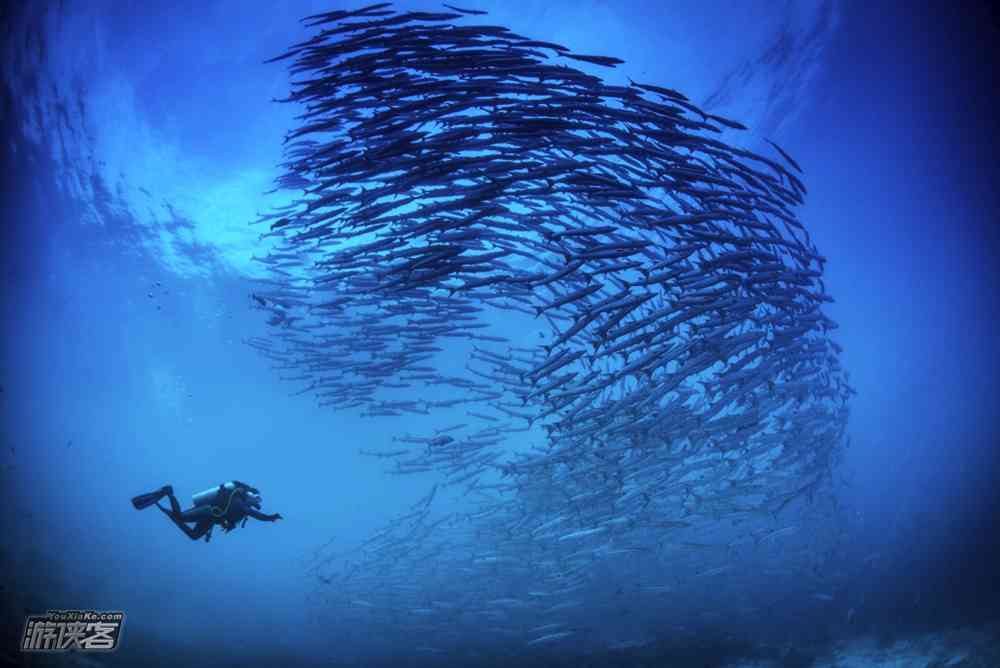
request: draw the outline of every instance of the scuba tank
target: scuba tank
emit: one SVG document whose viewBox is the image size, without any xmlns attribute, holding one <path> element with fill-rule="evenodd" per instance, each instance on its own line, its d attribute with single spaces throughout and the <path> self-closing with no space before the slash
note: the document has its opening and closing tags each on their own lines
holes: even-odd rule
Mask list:
<svg viewBox="0 0 1000 668">
<path fill-rule="evenodd" d="M 192 504 L 196 507 L 211 505 L 228 507 L 228 502 L 237 491 L 242 490 L 248 502 L 255 507 L 260 507 L 262 499 L 257 489 L 239 481 L 230 481 L 192 495 Z"/>
<path fill-rule="evenodd" d="M 236 492 L 237 486 L 235 482 L 230 481 L 218 486 L 213 487 L 198 493 L 192 495 L 192 504 L 196 507 L 213 504 L 219 497 L 221 492 L 222 494 Z"/>
</svg>

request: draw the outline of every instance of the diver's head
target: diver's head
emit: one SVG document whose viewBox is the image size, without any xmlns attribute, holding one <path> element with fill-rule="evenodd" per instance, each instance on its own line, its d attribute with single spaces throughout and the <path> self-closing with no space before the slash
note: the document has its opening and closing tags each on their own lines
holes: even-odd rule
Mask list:
<svg viewBox="0 0 1000 668">
<path fill-rule="evenodd" d="M 260 494 L 251 491 L 244 488 L 242 492 L 248 503 L 253 507 L 260 508 L 262 504 L 262 498 Z"/>
<path fill-rule="evenodd" d="M 243 497 L 249 505 L 260 509 L 262 503 L 262 498 L 257 489 L 243 483 L 236 481 L 232 481 L 223 485 L 227 488 L 232 489 Z"/>
</svg>

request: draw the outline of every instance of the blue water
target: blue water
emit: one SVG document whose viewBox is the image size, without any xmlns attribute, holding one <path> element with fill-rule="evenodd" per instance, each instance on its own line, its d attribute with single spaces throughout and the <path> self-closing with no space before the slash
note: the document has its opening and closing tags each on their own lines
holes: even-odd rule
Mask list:
<svg viewBox="0 0 1000 668">
<path fill-rule="evenodd" d="M 409 663 L 583 665 L 571 647 L 539 656 L 466 637 L 469 654 L 426 658 L 395 644 L 379 652 L 379 628 L 339 625 L 308 565 L 320 546 L 358 543 L 425 493 L 427 482 L 389 475 L 358 449 L 385 445 L 401 424 L 323 409 L 291 389 L 242 339 L 268 335 L 262 315 L 250 307 L 259 232 L 246 224 L 276 201 L 267 195 L 296 109 L 272 102 L 289 91 L 283 65 L 262 63 L 308 35 L 297 19 L 332 7 L 321 3 L 151 2 L 133 6 L 112 2 L 27 3 L 5 10 L 2 70 L 2 362 L 2 569 L 5 657 L 21 662 L 16 646 L 25 614 L 57 608 L 122 610 L 126 616 L 121 648 L 114 655 L 86 657 L 97 665 L 329 665 L 328 661 Z M 999 36 L 996 18 L 977 5 L 927 10 L 889 3 L 552 2 L 476 2 L 491 13 L 485 21 L 589 53 L 618 56 L 627 63 L 603 74 L 612 82 L 642 81 L 676 88 L 709 111 L 739 119 L 751 130 L 725 139 L 756 149 L 764 138 L 777 140 L 804 168 L 809 195 L 799 214 L 827 261 L 825 282 L 845 366 L 858 393 L 851 403 L 850 446 L 838 471 L 838 496 L 850 526 L 834 569 L 847 574 L 848 584 L 789 621 L 763 615 L 689 635 L 675 630 L 686 620 L 664 619 L 640 651 L 613 654 L 616 665 L 824 665 L 834 655 L 875 646 L 857 665 L 928 665 L 914 638 L 951 639 L 956 665 L 991 665 L 989 637 L 1000 617 L 1000 552 L 997 548 L 998 342 L 998 149 L 991 41 Z M 261 487 L 267 512 L 281 512 L 285 521 L 247 526 L 206 543 L 189 541 L 154 510 L 135 512 L 128 498 L 170 482 L 181 499 L 230 478 Z M 413 1 L 398 7 L 437 11 L 439 4 Z M 591 665 L 610 665 L 612 655 L 588 655 Z M 70 656 L 53 656 L 44 665 L 69 664 Z M 792 599 L 800 585 L 781 579 Z"/>
</svg>

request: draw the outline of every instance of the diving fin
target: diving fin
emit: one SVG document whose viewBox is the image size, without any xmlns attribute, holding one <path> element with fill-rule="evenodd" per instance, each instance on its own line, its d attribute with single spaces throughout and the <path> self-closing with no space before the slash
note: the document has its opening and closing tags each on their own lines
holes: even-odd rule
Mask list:
<svg viewBox="0 0 1000 668">
<path fill-rule="evenodd" d="M 133 497 L 131 501 L 134 507 L 138 510 L 143 509 L 155 504 L 173 490 L 169 486 L 166 486 L 154 492 L 143 494 Z"/>
</svg>

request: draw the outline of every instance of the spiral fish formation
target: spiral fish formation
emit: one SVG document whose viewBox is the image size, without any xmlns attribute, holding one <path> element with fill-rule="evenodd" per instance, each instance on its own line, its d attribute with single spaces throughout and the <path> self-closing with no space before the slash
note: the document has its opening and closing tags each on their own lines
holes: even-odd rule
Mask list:
<svg viewBox="0 0 1000 668">
<path fill-rule="evenodd" d="M 774 159 L 729 145 L 717 136 L 742 124 L 701 111 L 677 90 L 645 84 L 611 85 L 569 63 L 613 67 L 619 59 L 573 53 L 563 46 L 518 35 L 500 26 L 464 24 L 476 11 L 447 6 L 448 12 L 397 12 L 383 4 L 307 17 L 317 34 L 274 60 L 290 60 L 291 101 L 304 109 L 287 138 L 280 188 L 303 193 L 289 205 L 259 218 L 272 249 L 260 260 L 268 271 L 253 299 L 269 316 L 274 335 L 248 341 L 322 405 L 383 418 L 412 414 L 422 421 L 464 410 L 463 423 L 399 435 L 391 447 L 366 451 L 391 463 L 390 472 L 436 474 L 438 485 L 408 513 L 350 554 L 320 552 L 314 569 L 324 584 L 336 583 L 339 611 L 430 634 L 427 652 L 454 646 L 465 625 L 481 633 L 485 619 L 502 639 L 519 638 L 535 649 L 579 637 L 581 612 L 610 599 L 596 563 L 614 563 L 618 590 L 654 597 L 727 573 L 741 546 L 758 550 L 804 534 L 779 519 L 801 500 L 823 508 L 833 465 L 843 444 L 851 389 L 829 332 L 837 327 L 824 313 L 823 258 L 794 212 L 806 193 L 794 161 L 777 146 Z M 433 512 L 437 490 L 464 490 L 467 512 Z M 461 373 L 445 373 L 440 362 L 445 353 L 468 356 Z M 539 345 L 511 340 L 513 333 L 543 324 Z M 665 562 L 678 574 L 670 586 L 648 579 Z M 684 544 L 702 546 L 694 561 L 676 550 Z M 528 451 L 516 444 L 530 437 L 544 442 Z"/>
</svg>

